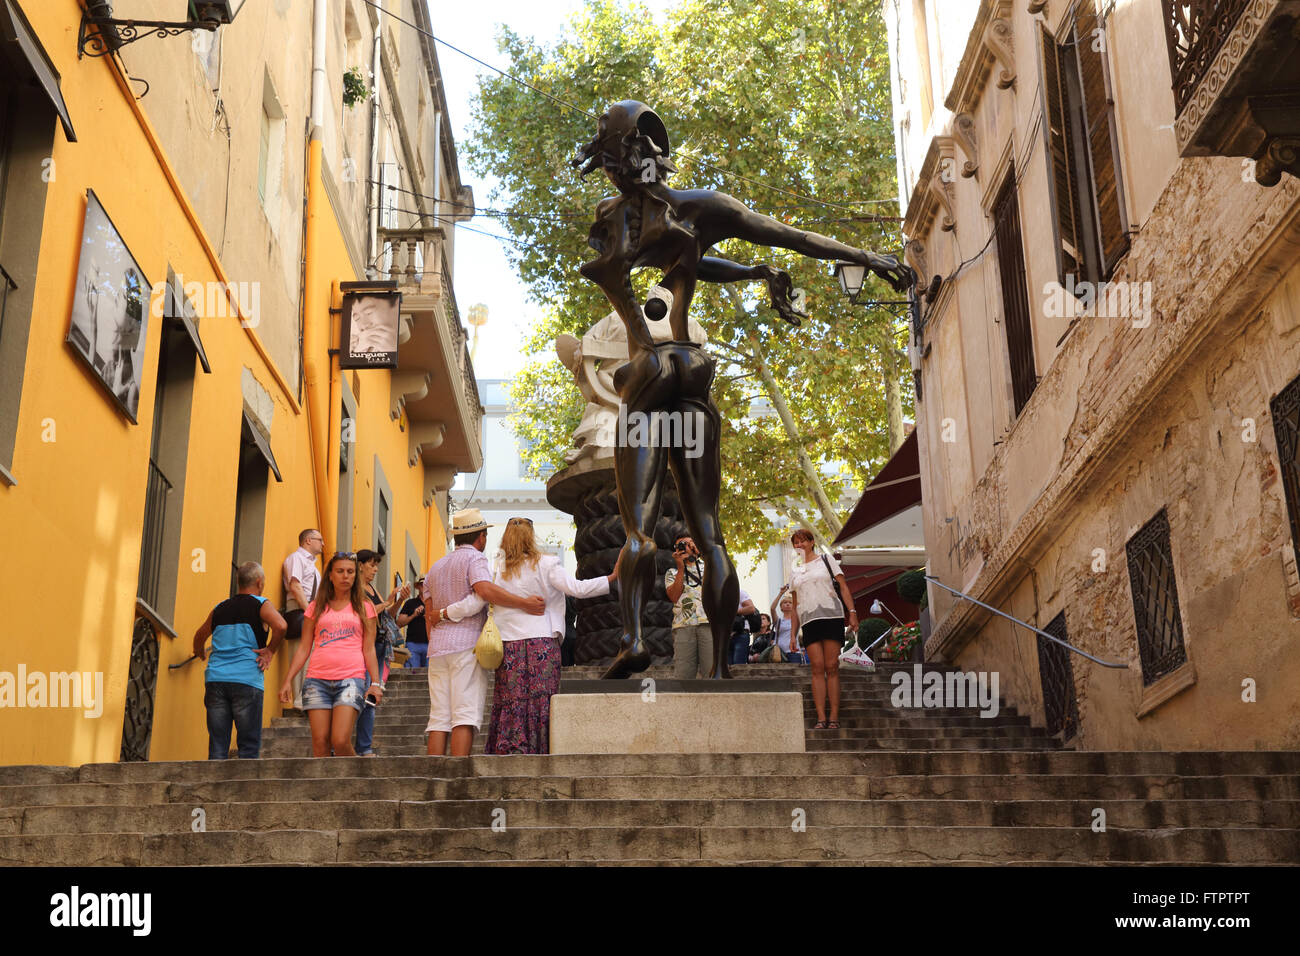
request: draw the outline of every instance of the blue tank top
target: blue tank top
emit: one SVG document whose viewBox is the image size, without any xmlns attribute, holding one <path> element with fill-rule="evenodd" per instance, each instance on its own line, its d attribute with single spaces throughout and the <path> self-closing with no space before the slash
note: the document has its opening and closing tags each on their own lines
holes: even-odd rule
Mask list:
<svg viewBox="0 0 1300 956">
<path fill-rule="evenodd" d="M 260 618 L 261 605 L 266 600 L 262 595 L 238 594 L 218 605 L 213 612 L 212 644 L 205 676 L 206 682 L 231 682 L 249 685 L 259 690 L 264 690 L 263 672 L 257 666 L 256 650 L 267 645 L 267 628 Z"/>
</svg>

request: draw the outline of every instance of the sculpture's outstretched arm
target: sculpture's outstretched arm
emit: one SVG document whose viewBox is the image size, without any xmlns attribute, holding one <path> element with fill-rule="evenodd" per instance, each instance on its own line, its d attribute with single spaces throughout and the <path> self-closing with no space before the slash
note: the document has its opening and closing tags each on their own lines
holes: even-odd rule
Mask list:
<svg viewBox="0 0 1300 956">
<path fill-rule="evenodd" d="M 751 210 L 726 193 L 713 193 L 705 203 L 709 210 L 709 238 L 715 242 L 732 237 L 763 245 L 790 249 L 810 257 L 827 260 L 840 259 L 863 264 L 889 282 L 896 291 L 903 291 L 911 283 L 911 269 L 892 256 L 885 256 L 852 247 L 823 235 L 798 229 Z"/>
<path fill-rule="evenodd" d="M 767 282 L 772 306 L 790 325 L 799 326 L 802 318 L 808 315 L 802 308 L 802 296 L 795 300 L 793 284 L 787 272 L 767 265 L 743 266 L 733 261 L 716 257 L 706 256 L 701 259 L 698 267 L 697 276 L 700 280 L 717 283 L 728 283 L 750 280 L 762 280 Z"/>
</svg>

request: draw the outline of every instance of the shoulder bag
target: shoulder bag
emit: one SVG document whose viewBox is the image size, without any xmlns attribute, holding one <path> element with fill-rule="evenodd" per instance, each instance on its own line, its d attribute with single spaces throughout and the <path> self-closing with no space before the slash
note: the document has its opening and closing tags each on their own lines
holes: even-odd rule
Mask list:
<svg viewBox="0 0 1300 956">
<path fill-rule="evenodd" d="M 504 648 L 499 629 L 494 620 L 494 608 L 489 604 L 487 619 L 481 631 L 474 648 L 474 654 L 479 665 L 486 670 L 496 670 L 502 663 L 504 656 Z M 494 575 L 494 585 L 496 580 Z"/>
<path fill-rule="evenodd" d="M 830 580 L 831 588 L 842 606 L 845 619 L 847 620 L 851 612 L 848 606 L 845 602 L 842 594 L 835 579 L 835 575 L 830 565 L 828 557 L 823 554 L 822 559 L 828 573 Z"/>
</svg>

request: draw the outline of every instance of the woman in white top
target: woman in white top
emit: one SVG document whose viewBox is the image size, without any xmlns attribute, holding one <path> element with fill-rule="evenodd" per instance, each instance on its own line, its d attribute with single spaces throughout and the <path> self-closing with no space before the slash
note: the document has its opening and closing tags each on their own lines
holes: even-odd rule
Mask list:
<svg viewBox="0 0 1300 956">
<path fill-rule="evenodd" d="M 501 541 L 502 570 L 496 583 L 519 596 L 541 596 L 547 601 L 544 617 L 496 605 L 493 614 L 503 642 L 504 658 L 496 673 L 486 754 L 548 754 L 550 697 L 559 691 L 562 642 L 565 630 L 565 595 L 580 599 L 607 595 L 617 574 L 580 581 L 567 574 L 559 557 L 542 554 L 536 545 L 531 518 L 510 518 Z M 445 618 L 456 622 L 479 611 L 486 602 L 473 594 L 443 610 Z"/>
<path fill-rule="evenodd" d="M 840 690 L 838 670 L 839 654 L 845 640 L 845 607 L 854 607 L 844 574 L 833 557 L 820 557 L 815 554 L 814 538 L 810 532 L 800 529 L 791 536 L 791 545 L 803 554 L 803 563 L 791 572 L 791 593 L 793 600 L 791 619 L 792 632 L 802 630 L 796 641 L 805 649 L 811 665 L 813 697 L 818 719 L 813 729 L 838 729 Z M 858 623 L 857 610 L 850 610 L 848 624 L 856 630 Z M 830 720 L 826 720 L 826 700 L 830 698 Z"/>
</svg>

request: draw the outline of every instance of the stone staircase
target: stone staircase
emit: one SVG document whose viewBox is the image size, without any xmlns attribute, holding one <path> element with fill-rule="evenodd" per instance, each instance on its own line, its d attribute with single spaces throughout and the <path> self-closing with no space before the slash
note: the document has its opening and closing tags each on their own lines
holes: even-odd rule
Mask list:
<svg viewBox="0 0 1300 956">
<path fill-rule="evenodd" d="M 880 749 L 932 750 L 1049 749 L 1059 745 L 1041 729 L 1030 726 L 1028 717 L 1017 715 L 1015 710 L 1001 705 L 997 717 L 981 718 L 975 709 L 896 709 L 890 703 L 892 665 L 883 665 L 873 674 L 846 668 L 841 670 L 840 729 L 812 731 L 816 718 L 811 693 L 811 678 L 808 666 L 773 664 L 752 664 L 733 667 L 737 678 L 790 677 L 804 698 L 806 748 L 810 751 L 854 751 Z M 426 670 L 394 670 L 388 681 L 385 698 L 376 715 L 374 746 L 380 755 L 399 756 L 425 754 L 428 693 Z M 263 757 L 311 756 L 310 737 L 306 716 L 275 717 L 263 738 Z M 483 754 L 491 708 L 491 675 L 482 726 L 475 739 L 472 753 Z M 597 679 L 602 668 L 581 666 L 562 669 L 562 679 Z M 638 677 L 671 678 L 671 666 L 656 666 Z M 951 667 L 926 665 L 926 670 L 952 671 Z M 754 728 L 761 741 L 762 728 Z"/>
<path fill-rule="evenodd" d="M 0 768 L 0 864 L 327 864 L 907 864 L 1290 864 L 1300 857 L 1300 752 L 1103 753 L 1067 751 L 1007 707 L 990 720 L 966 711 L 897 710 L 890 705 L 888 667 L 873 674 L 844 672 L 841 731 L 810 731 L 806 754 L 579 755 L 446 758 L 421 756 L 427 699 L 423 672 L 396 672 L 376 723 L 376 758 L 312 759 L 303 718 L 277 718 L 258 761 L 201 761 Z M 795 675 L 807 698 L 807 669 L 783 665 L 738 667 L 741 677 Z M 1105 832 L 1093 831 L 1096 808 L 1105 810 Z M 572 668 L 564 677 L 594 677 L 594 668 Z M 808 700 L 805 715 L 808 729 L 815 718 Z"/>
</svg>

